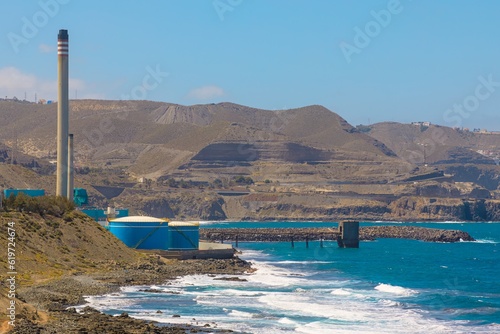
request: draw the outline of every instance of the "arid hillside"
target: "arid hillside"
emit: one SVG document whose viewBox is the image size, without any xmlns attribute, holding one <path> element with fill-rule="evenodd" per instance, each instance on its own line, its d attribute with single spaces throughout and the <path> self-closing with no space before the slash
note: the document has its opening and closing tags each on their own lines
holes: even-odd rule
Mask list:
<svg viewBox="0 0 500 334">
<path fill-rule="evenodd" d="M 70 132 L 75 134 L 76 187 L 86 188 L 90 196 L 89 205 L 102 206 L 111 205 L 129 207 L 132 213 L 186 219 L 298 219 L 332 220 L 348 218 L 365 219 L 453 219 L 462 220 L 493 219 L 499 215 L 496 202 L 499 197 L 500 173 L 497 154 L 500 135 L 465 131 L 445 127 L 389 123 L 353 127 L 340 116 L 321 106 L 316 105 L 287 110 L 262 110 L 230 103 L 184 106 L 160 102 L 134 101 L 75 100 L 70 102 Z M 44 188 L 47 194 L 53 194 L 55 189 L 56 105 L 44 105 L 0 100 L 0 187 Z M 477 208 L 485 208 L 492 212 L 473 214 L 477 201 L 482 201 Z M 402 206 L 402 198 L 419 205 Z"/>
<path fill-rule="evenodd" d="M 426 126 L 422 125 L 404 124 L 392 122 L 384 122 L 375 124 L 365 129 L 366 133 L 382 142 L 390 148 L 399 156 L 404 159 L 414 163 L 424 163 L 424 154 L 425 156 L 425 163 L 440 164 L 453 163 L 465 163 L 488 164 L 493 165 L 499 161 L 500 157 L 500 133 L 484 132 L 476 132 L 460 129 L 456 129 L 435 125 Z"/>
<path fill-rule="evenodd" d="M 500 184 L 500 169 L 498 165 L 500 160 L 500 132 L 470 131 L 466 129 L 457 129 L 433 125 L 427 126 L 387 122 L 375 124 L 365 129 L 366 133 L 384 143 L 400 157 L 409 162 L 420 165 L 425 164 L 435 166 L 447 174 L 452 175 L 455 181 L 464 182 L 472 182 L 484 187 L 489 190 L 496 190 Z"/>
<path fill-rule="evenodd" d="M 123 168 L 132 176 L 155 179 L 180 170 L 195 169 L 203 174 L 185 177 L 207 179 L 206 168 L 249 167 L 252 174 L 259 168 L 269 177 L 282 178 L 294 173 L 292 167 L 275 172 L 266 165 L 277 161 L 290 164 L 327 165 L 327 169 L 333 167 L 341 178 L 344 169 L 351 175 L 363 178 L 369 169 L 372 178 L 376 173 L 383 175 L 387 172 L 380 169 L 381 164 L 401 163 L 392 151 L 379 141 L 359 132 L 338 115 L 320 106 L 311 106 L 297 109 L 273 111 L 256 109 L 229 103 L 189 106 L 143 101 L 112 101 L 79 100 L 70 102 L 70 130 L 75 136 L 75 153 L 77 166 L 103 167 L 107 166 Z M 3 101 L 0 104 L 0 140 L 14 151 L 46 160 L 55 160 L 55 141 L 56 105 L 42 105 Z M 314 168 L 298 174 L 319 175 Z M 340 162 L 346 166 L 342 169 L 330 165 Z M 8 159 L 8 151 L 3 159 Z M 406 164 L 406 170 L 412 169 Z"/>
</svg>

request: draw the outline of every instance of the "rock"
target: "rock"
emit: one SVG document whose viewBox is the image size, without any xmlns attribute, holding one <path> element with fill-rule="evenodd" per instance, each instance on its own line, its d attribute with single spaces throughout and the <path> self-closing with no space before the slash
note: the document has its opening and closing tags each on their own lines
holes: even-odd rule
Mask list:
<svg viewBox="0 0 500 334">
<path fill-rule="evenodd" d="M 141 289 L 138 291 L 142 292 L 153 293 L 164 293 L 165 291 L 157 289 Z"/>
<path fill-rule="evenodd" d="M 218 278 L 214 278 L 214 280 L 232 281 L 245 282 L 247 282 L 247 279 L 243 279 L 238 277 L 220 277 Z"/>
<path fill-rule="evenodd" d="M 86 314 L 100 314 L 100 312 L 94 308 L 87 306 L 85 306 L 81 311 L 81 313 Z"/>
</svg>

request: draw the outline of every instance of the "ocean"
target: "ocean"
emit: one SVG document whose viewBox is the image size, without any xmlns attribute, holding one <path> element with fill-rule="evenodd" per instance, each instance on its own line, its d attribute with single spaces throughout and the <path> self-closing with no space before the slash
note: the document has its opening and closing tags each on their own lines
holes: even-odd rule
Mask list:
<svg viewBox="0 0 500 334">
<path fill-rule="evenodd" d="M 257 271 L 250 274 L 237 276 L 247 281 L 233 281 L 215 280 L 213 276 L 203 275 L 186 276 L 159 286 L 139 286 L 122 288 L 121 293 L 88 297 L 88 305 L 107 313 L 116 315 L 126 312 L 133 317 L 167 323 L 188 323 L 230 329 L 247 333 L 489 333 L 500 333 L 500 223 L 399 223 L 405 225 L 465 230 L 475 238 L 477 242 L 435 243 L 410 240 L 390 239 L 362 242 L 359 249 L 340 249 L 335 242 L 325 242 L 321 248 L 319 241 L 310 241 L 307 249 L 304 242 L 296 242 L 293 249 L 290 243 L 239 243 L 240 257 L 252 262 Z M 233 227 L 313 227 L 336 226 L 336 223 L 306 223 L 280 222 L 276 223 L 213 223 L 210 227 L 228 228 Z M 145 288 L 161 289 L 165 293 L 149 293 L 138 291 Z M 368 226 L 392 223 L 362 223 L 361 226 Z"/>
</svg>

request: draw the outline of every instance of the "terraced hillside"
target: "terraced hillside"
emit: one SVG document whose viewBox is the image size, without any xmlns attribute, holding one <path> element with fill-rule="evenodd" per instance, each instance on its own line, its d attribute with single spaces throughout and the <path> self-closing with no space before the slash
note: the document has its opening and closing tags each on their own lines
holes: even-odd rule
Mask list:
<svg viewBox="0 0 500 334">
<path fill-rule="evenodd" d="M 353 127 L 332 111 L 317 105 L 287 110 L 262 110 L 230 103 L 184 106 L 161 102 L 79 100 L 70 102 L 70 132 L 75 134 L 76 186 L 86 188 L 90 195 L 90 205 L 102 206 L 111 205 L 130 207 L 132 214 L 145 214 L 183 219 L 312 219 L 331 220 L 351 218 L 360 219 L 456 219 L 475 220 L 500 218 L 499 199 L 500 171 L 494 156 L 498 134 L 481 134 L 432 125 L 428 127 L 393 123 L 382 123 L 367 127 Z M 0 100 L 0 187 L 40 187 L 53 195 L 55 187 L 55 161 L 56 105 L 42 105 Z"/>
<path fill-rule="evenodd" d="M 462 182 L 473 182 L 489 190 L 497 190 L 500 184 L 500 169 L 498 165 L 500 160 L 500 133 L 496 132 L 479 131 L 474 132 L 466 129 L 456 129 L 434 125 L 426 126 L 387 122 L 371 125 L 366 133 L 384 143 L 400 157 L 405 160 L 412 163 L 433 165 L 448 174 L 453 175 L 455 181 Z"/>
<path fill-rule="evenodd" d="M 321 106 L 312 106 L 296 109 L 275 111 L 255 109 L 230 103 L 207 105 L 186 106 L 144 101 L 107 101 L 79 100 L 70 102 L 70 132 L 75 133 L 75 152 L 77 164 L 91 166 L 123 166 L 132 176 L 154 178 L 176 171 L 181 166 L 193 168 L 237 162 L 233 165 L 255 166 L 262 162 L 283 162 L 295 164 L 327 164 L 336 162 L 377 161 L 373 168 L 379 163 L 397 161 L 395 154 L 384 145 L 371 137 L 358 132 L 341 117 Z M 8 102 L 0 102 L 0 140 L 26 154 L 41 158 L 53 159 L 55 152 L 56 105 L 42 105 Z"/>
</svg>

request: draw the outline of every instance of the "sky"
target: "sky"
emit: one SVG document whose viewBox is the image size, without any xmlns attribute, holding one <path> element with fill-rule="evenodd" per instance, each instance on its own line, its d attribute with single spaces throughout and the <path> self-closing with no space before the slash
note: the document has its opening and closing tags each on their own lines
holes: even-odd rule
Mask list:
<svg viewBox="0 0 500 334">
<path fill-rule="evenodd" d="M 186 105 L 225 102 L 231 102 L 258 108 L 276 110 L 319 104 L 339 114 L 353 125 L 390 121 L 405 123 L 423 121 L 454 127 L 478 128 L 500 131 L 500 1 L 492 0 L 419 0 L 368 0 L 364 1 L 342 0 L 136 0 L 109 1 L 85 0 L 1 0 L 0 21 L 0 97 L 55 100 L 57 95 L 57 36 L 59 29 L 68 29 L 70 46 L 70 99 L 142 99 Z"/>
</svg>

